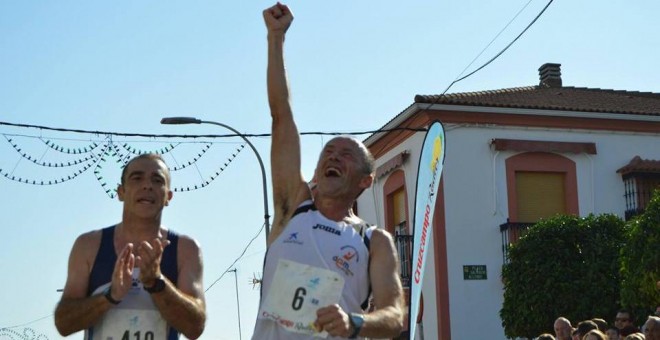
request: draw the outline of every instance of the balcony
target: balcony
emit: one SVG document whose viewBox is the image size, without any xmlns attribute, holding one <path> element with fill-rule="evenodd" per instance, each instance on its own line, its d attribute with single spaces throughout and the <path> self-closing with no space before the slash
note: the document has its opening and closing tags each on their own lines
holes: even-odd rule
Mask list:
<svg viewBox="0 0 660 340">
<path fill-rule="evenodd" d="M 507 219 L 507 222 L 500 225 L 500 229 L 502 241 L 503 263 L 508 263 L 508 247 L 519 239 L 530 226 L 534 225 L 534 223 L 530 223 L 510 222 Z"/>
<path fill-rule="evenodd" d="M 395 240 L 395 244 L 399 256 L 401 273 L 400 271 L 401 281 L 404 288 L 410 288 L 412 269 L 412 252 L 413 236 L 411 235 L 399 234 L 397 233 L 394 238 Z"/>
</svg>

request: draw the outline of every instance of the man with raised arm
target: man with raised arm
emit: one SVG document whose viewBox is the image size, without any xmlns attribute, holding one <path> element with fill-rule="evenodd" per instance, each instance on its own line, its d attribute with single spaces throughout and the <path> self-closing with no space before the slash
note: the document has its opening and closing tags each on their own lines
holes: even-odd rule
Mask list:
<svg viewBox="0 0 660 340">
<path fill-rule="evenodd" d="M 115 225 L 80 235 L 74 243 L 69 259 L 67 280 L 62 297 L 55 311 L 55 324 L 61 335 L 66 336 L 84 329 L 86 340 L 129 339 L 162 340 L 178 340 L 180 332 L 190 339 L 199 338 L 203 331 L 206 317 L 202 275 L 202 254 L 197 242 L 191 238 L 161 226 L 162 209 L 168 205 L 173 195 L 170 189 L 170 174 L 167 166 L 161 157 L 155 154 L 144 154 L 131 159 L 123 170 L 120 184 L 117 190 L 119 200 L 123 202 L 122 221 Z"/>
<path fill-rule="evenodd" d="M 399 263 L 392 236 L 382 229 L 370 226 L 353 213 L 352 207 L 360 193 L 371 186 L 374 176 L 374 160 L 366 147 L 358 140 L 348 137 L 338 137 L 329 141 L 323 148 L 314 175 L 315 187 L 312 191 L 301 174 L 300 139 L 290 106 L 288 87 L 284 64 L 283 49 L 286 32 L 294 18 L 288 6 L 278 3 L 262 12 L 268 32 L 267 88 L 272 120 L 271 166 L 275 212 L 272 231 L 269 236 L 262 286 L 262 297 L 253 339 L 308 339 L 327 336 L 331 339 L 372 337 L 389 338 L 399 336 L 403 326 L 403 292 L 399 276 Z M 367 313 L 369 294 L 373 294 L 373 310 Z"/>
</svg>

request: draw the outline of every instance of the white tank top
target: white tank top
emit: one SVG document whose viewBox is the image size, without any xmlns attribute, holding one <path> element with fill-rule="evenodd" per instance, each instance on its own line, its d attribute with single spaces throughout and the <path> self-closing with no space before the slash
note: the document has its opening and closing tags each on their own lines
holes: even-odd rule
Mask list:
<svg viewBox="0 0 660 340">
<path fill-rule="evenodd" d="M 299 332 L 295 329 L 305 328 L 309 323 L 301 323 L 284 317 L 291 313 L 308 311 L 309 319 L 314 320 L 316 309 L 327 306 L 324 301 L 330 301 L 329 305 L 337 302 L 346 313 L 363 313 L 370 293 L 368 244 L 375 226 L 357 225 L 333 221 L 322 215 L 313 205 L 313 201 L 309 200 L 302 203 L 283 231 L 269 247 L 265 259 L 260 309 L 252 339 L 311 339 L 321 337 L 327 333 L 306 334 Z M 333 292 L 327 292 L 321 299 L 312 293 L 313 286 L 321 281 L 323 287 L 323 277 L 333 278 L 325 290 L 335 290 L 331 287 L 342 287 L 335 291 L 337 297 L 329 297 Z M 304 284 L 293 283 L 297 275 L 296 270 L 308 279 Z M 275 314 L 271 308 L 280 308 Z M 327 339 L 340 339 L 328 336 Z"/>
</svg>

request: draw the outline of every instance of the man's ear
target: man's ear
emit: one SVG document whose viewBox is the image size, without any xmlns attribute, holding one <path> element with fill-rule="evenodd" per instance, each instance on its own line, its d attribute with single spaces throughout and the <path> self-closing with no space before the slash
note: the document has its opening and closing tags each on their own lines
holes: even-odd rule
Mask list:
<svg viewBox="0 0 660 340">
<path fill-rule="evenodd" d="M 122 202 L 124 201 L 123 194 L 124 196 L 124 189 L 122 185 L 120 184 L 119 184 L 116 191 L 117 191 L 117 196 L 119 201 Z"/>
<path fill-rule="evenodd" d="M 368 175 L 363 177 L 360 182 L 360 184 L 359 184 L 361 189 L 364 190 L 370 187 L 373 183 L 375 175 L 376 174 L 372 173 Z"/>
<path fill-rule="evenodd" d="M 173 191 L 169 190 L 168 189 L 167 195 L 167 199 L 165 203 L 165 206 L 168 206 L 170 201 L 173 197 Z"/>
</svg>

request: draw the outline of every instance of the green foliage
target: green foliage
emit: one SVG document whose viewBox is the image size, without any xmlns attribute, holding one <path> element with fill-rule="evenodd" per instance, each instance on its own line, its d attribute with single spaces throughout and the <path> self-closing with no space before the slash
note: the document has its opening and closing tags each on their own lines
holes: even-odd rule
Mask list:
<svg viewBox="0 0 660 340">
<path fill-rule="evenodd" d="M 630 220 L 626 246 L 622 249 L 621 258 L 621 274 L 623 279 L 621 283 L 621 298 L 622 306 L 632 311 L 637 316 L 637 325 L 645 321 L 651 309 L 660 303 L 660 291 L 655 283 L 660 280 L 660 190 L 656 190 L 651 201 L 643 214 L 631 221 Z"/>
<path fill-rule="evenodd" d="M 560 216 L 542 221 L 531 227 L 521 239 L 509 249 L 510 262 L 503 267 L 504 301 L 500 314 L 506 334 L 509 338 L 520 337 L 533 338 L 544 332 L 552 333 L 553 321 L 560 316 L 566 317 L 574 323 L 595 317 L 608 318 L 614 314 L 618 308 L 620 274 L 619 269 L 619 253 L 624 242 L 625 226 L 624 221 L 613 215 L 589 216 L 585 218 L 570 216 Z"/>
</svg>

